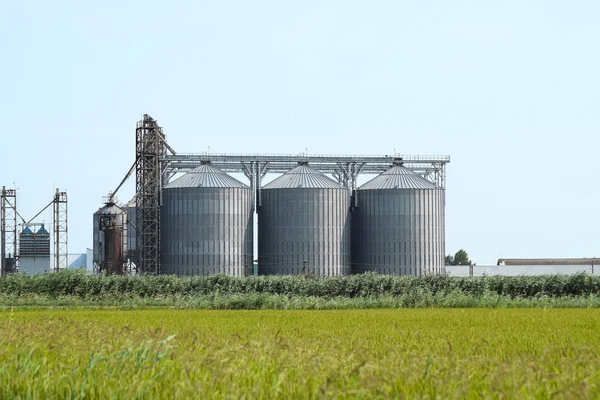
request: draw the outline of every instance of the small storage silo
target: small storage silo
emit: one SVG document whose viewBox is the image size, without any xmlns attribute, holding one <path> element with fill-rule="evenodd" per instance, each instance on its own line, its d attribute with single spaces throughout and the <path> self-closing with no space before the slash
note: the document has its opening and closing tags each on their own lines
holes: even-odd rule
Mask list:
<svg viewBox="0 0 600 400">
<path fill-rule="evenodd" d="M 350 273 L 351 262 L 350 255 L 350 220 L 349 216 L 350 202 L 349 189 L 340 186 L 336 181 L 311 168 L 305 162 L 264 186 L 261 192 L 261 204 L 259 209 L 258 238 L 258 262 L 259 274 L 265 275 L 310 273 L 321 276 L 346 275 Z"/>
<path fill-rule="evenodd" d="M 125 218 L 124 211 L 114 203 L 110 202 L 93 214 L 93 237 L 94 241 L 93 246 L 93 261 L 97 272 L 102 272 L 110 274 L 124 274 L 124 263 L 123 250 L 126 232 L 124 228 Z"/>
<path fill-rule="evenodd" d="M 445 273 L 445 190 L 398 163 L 388 170 L 366 183 L 356 190 L 356 200 L 353 215 L 352 265 L 354 274 L 374 271 L 382 274 L 405 275 L 413 275 L 418 276 L 431 273 Z"/>
<path fill-rule="evenodd" d="M 253 198 L 251 188 L 208 163 L 204 161 L 202 165 L 165 186 L 162 192 L 161 223 L 161 274 L 193 275 L 226 274 L 234 276 L 246 276 L 251 272 L 253 257 Z"/>
</svg>

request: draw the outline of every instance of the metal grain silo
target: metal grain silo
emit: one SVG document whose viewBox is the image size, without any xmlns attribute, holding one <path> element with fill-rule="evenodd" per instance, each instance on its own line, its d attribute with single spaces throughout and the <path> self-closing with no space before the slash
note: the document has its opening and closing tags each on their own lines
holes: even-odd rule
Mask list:
<svg viewBox="0 0 600 400">
<path fill-rule="evenodd" d="M 372 271 L 384 274 L 420 276 L 424 274 L 445 272 L 445 191 L 434 184 L 398 163 L 388 170 L 360 187 L 356 192 L 356 200 L 353 215 L 352 265 L 354 274 Z"/>
<path fill-rule="evenodd" d="M 259 209 L 258 238 L 259 274 L 264 275 L 311 273 L 322 276 L 346 275 L 350 273 L 351 262 L 350 255 L 350 220 L 349 216 L 350 198 L 348 189 L 340 186 L 337 182 L 303 164 L 301 164 L 263 187 L 261 193 L 261 205 Z"/>
<path fill-rule="evenodd" d="M 123 210 L 113 202 L 109 202 L 103 207 L 98 210 L 93 216 L 93 237 L 94 241 L 93 246 L 93 261 L 97 272 L 104 272 L 110 274 L 124 274 L 124 264 L 123 249 L 126 244 L 124 224 L 125 224 L 125 215 Z"/>
<path fill-rule="evenodd" d="M 249 187 L 206 162 L 195 169 L 165 186 L 162 192 L 161 223 L 161 274 L 193 275 L 226 274 L 236 276 L 246 276 L 251 271 L 253 258 L 253 195 Z"/>
</svg>

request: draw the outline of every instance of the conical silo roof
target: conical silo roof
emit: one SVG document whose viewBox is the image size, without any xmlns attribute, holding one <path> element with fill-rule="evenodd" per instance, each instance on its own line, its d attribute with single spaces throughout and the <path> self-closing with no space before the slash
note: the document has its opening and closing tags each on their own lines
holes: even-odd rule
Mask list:
<svg viewBox="0 0 600 400">
<path fill-rule="evenodd" d="M 98 210 L 99 215 L 100 214 L 107 215 L 117 215 L 122 213 L 122 209 L 120 207 L 113 203 L 106 203 L 103 207 Z"/>
<path fill-rule="evenodd" d="M 384 189 L 436 189 L 437 187 L 434 183 L 422 177 L 411 170 L 400 165 L 395 165 L 358 188 L 361 190 Z"/>
<path fill-rule="evenodd" d="M 31 229 L 27 226 L 28 227 L 25 227 L 21 233 L 21 234 L 28 235 L 33 235 L 33 233 Z"/>
<path fill-rule="evenodd" d="M 45 228 L 44 226 L 41 226 L 37 232 L 37 234 L 47 234 L 49 233 Z"/>
<path fill-rule="evenodd" d="M 341 187 L 339 183 L 319 172 L 305 165 L 300 165 L 295 168 L 287 172 L 264 186 L 263 189 L 303 188 L 335 188 L 339 189 Z"/>
<path fill-rule="evenodd" d="M 203 164 L 163 187 L 166 189 L 177 188 L 195 188 L 199 187 L 218 188 L 247 188 L 248 186 L 215 167 L 209 164 Z"/>
</svg>

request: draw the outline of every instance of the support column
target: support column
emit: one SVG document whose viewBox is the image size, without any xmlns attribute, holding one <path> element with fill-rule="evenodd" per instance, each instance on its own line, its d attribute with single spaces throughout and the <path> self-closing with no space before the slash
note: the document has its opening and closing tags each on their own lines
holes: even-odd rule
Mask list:
<svg viewBox="0 0 600 400">
<path fill-rule="evenodd" d="M 166 154 L 165 139 L 162 129 L 153 118 L 145 114 L 142 120 L 137 123 L 136 136 L 136 219 L 137 229 L 136 233 L 139 261 L 138 270 L 143 273 L 156 274 L 160 273 L 160 197 L 161 189 L 166 180 L 166 166 L 161 164 L 161 160 Z"/>
<path fill-rule="evenodd" d="M 57 188 L 56 191 L 54 201 L 54 222 L 54 232 L 55 260 L 54 271 L 57 272 L 68 267 L 68 217 L 67 219 L 68 211 L 67 195 L 66 191 L 61 192 Z"/>
</svg>

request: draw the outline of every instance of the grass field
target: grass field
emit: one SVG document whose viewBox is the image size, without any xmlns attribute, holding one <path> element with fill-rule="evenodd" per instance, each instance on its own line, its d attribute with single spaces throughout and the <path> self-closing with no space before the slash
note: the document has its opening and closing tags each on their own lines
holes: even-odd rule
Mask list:
<svg viewBox="0 0 600 400">
<path fill-rule="evenodd" d="M 461 309 L 293 311 L 221 311 L 160 309 L 128 311 L 94 310 L 8 310 L 0 313 L 0 398 L 149 398 L 373 398 L 596 398 L 600 396 L 600 309 Z"/>
</svg>

